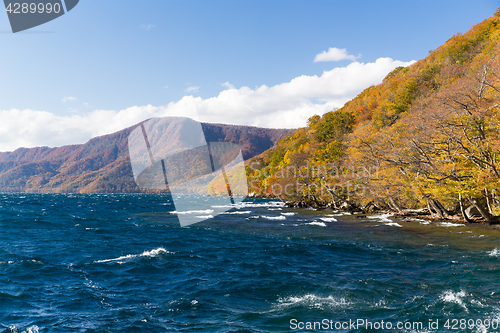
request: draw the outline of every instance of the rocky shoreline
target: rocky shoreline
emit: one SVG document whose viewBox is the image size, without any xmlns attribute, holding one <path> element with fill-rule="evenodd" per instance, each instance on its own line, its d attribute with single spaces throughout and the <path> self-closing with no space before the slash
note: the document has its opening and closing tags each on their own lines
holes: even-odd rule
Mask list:
<svg viewBox="0 0 500 333">
<path fill-rule="evenodd" d="M 341 203 L 329 202 L 323 202 L 312 199 L 295 201 L 285 200 L 282 198 L 274 196 L 259 196 L 250 194 L 249 197 L 258 197 L 270 199 L 278 199 L 284 203 L 288 208 L 313 208 L 317 210 L 329 210 L 354 214 L 393 214 L 393 216 L 402 218 L 407 217 L 426 219 L 438 222 L 455 222 L 471 224 L 492 225 L 490 226 L 500 227 L 500 217 L 492 215 L 490 211 L 484 209 L 476 200 L 471 200 L 470 205 L 465 207 L 461 204 L 457 206 L 454 210 L 447 210 L 442 204 L 435 200 L 429 199 L 427 207 L 416 209 L 405 209 L 398 206 L 394 201 L 382 202 L 376 202 L 372 201 L 365 205 L 358 205 L 352 201 L 346 200 Z"/>
</svg>

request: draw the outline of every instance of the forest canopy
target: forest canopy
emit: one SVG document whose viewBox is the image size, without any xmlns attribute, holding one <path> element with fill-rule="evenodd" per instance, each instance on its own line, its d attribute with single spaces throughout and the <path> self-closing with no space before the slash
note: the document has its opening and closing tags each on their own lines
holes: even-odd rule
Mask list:
<svg viewBox="0 0 500 333">
<path fill-rule="evenodd" d="M 378 209 L 390 209 L 398 212 L 423 209 L 440 218 L 459 215 L 470 222 L 472 214 L 464 214 L 464 208 L 471 206 L 481 220 L 490 223 L 497 221 L 500 214 L 500 136 L 500 8 L 493 16 L 474 26 L 464 34 L 457 34 L 425 58 L 408 67 L 399 67 L 388 74 L 381 84 L 369 87 L 341 108 L 309 119 L 307 126 L 280 140 L 276 146 L 251 160 L 248 165 L 249 187 L 257 195 L 277 197 L 300 205 L 338 208 L 342 205 Z"/>
</svg>

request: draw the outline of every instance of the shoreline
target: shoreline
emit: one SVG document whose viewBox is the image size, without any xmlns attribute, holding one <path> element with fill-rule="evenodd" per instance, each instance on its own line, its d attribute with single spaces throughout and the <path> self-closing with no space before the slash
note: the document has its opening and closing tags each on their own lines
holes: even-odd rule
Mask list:
<svg viewBox="0 0 500 333">
<path fill-rule="evenodd" d="M 333 207 L 333 203 L 324 204 L 312 201 L 310 203 L 305 201 L 288 201 L 275 196 L 266 196 L 256 195 L 251 193 L 245 198 L 254 199 L 279 200 L 283 203 L 285 207 L 295 209 L 312 209 L 316 211 L 322 211 L 334 213 L 347 213 L 357 218 L 385 214 L 391 214 L 391 217 L 402 219 L 421 219 L 436 223 L 444 222 L 453 223 L 460 223 L 466 225 L 488 226 L 494 229 L 500 229 L 500 223 L 487 223 L 479 218 L 469 219 L 469 221 L 456 214 L 458 212 L 450 212 L 449 216 L 445 218 L 431 214 L 427 208 L 409 210 L 383 209 L 370 209 L 370 207 L 360 207 L 352 203 L 345 202 L 339 207 Z M 77 193 L 68 192 L 66 193 L 50 193 L 16 192 L 0 192 L 0 194 L 9 195 L 43 194 L 54 195 L 111 195 L 115 194 L 122 195 L 133 195 L 168 194 L 170 193 L 146 192 L 131 193 L 115 192 Z"/>
<path fill-rule="evenodd" d="M 496 219 L 493 223 L 489 223 L 482 219 L 477 217 L 471 217 L 465 218 L 459 215 L 463 212 L 453 211 L 455 212 L 446 211 L 446 217 L 438 216 L 430 212 L 429 208 L 415 209 L 373 209 L 371 203 L 370 203 L 364 207 L 360 207 L 351 202 L 345 202 L 339 207 L 333 207 L 332 202 L 322 206 L 319 202 L 314 202 L 308 203 L 304 201 L 296 202 L 283 200 L 282 198 L 270 196 L 252 196 L 253 198 L 270 199 L 277 199 L 284 203 L 287 208 L 301 208 L 303 209 L 312 208 L 319 211 L 324 210 L 329 210 L 335 213 L 349 213 L 358 216 L 363 216 L 381 214 L 392 214 L 393 217 L 402 218 L 426 219 L 432 222 L 450 222 L 461 223 L 467 225 L 475 225 L 488 226 L 495 229 L 500 228 L 500 224 L 497 216 L 491 216 Z"/>
</svg>

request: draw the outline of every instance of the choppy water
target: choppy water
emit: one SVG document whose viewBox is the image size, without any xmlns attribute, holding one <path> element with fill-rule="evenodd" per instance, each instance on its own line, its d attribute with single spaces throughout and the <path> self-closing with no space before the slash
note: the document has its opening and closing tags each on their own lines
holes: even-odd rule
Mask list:
<svg viewBox="0 0 500 333">
<path fill-rule="evenodd" d="M 281 203 L 255 199 L 237 206 L 227 213 L 185 228 L 179 226 L 172 204 L 165 195 L 112 195 L 0 194 L 0 332 L 312 332 L 305 325 L 316 322 L 342 323 L 361 319 L 373 322 L 423 322 L 423 328 L 372 330 L 362 327 L 315 331 L 354 332 L 496 332 L 500 330 L 473 325 L 444 328 L 446 320 L 500 320 L 500 229 L 451 223 L 434 224 L 424 220 L 396 220 L 387 215 L 360 218 L 323 211 L 286 209 Z M 193 214 L 210 215 L 217 204 L 193 198 Z M 439 321 L 439 330 L 428 328 L 429 320 Z"/>
</svg>

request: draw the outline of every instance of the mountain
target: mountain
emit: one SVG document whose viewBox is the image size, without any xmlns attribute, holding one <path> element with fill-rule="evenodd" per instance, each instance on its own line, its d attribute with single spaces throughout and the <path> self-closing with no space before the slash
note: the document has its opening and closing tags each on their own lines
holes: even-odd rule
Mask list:
<svg viewBox="0 0 500 333">
<path fill-rule="evenodd" d="M 128 193 L 141 191 L 137 186 L 133 176 L 128 149 L 128 136 L 140 123 L 115 133 L 94 138 L 82 145 L 71 145 L 55 148 L 44 147 L 28 148 L 20 148 L 12 152 L 0 152 L 0 192 L 52 192 L 75 193 Z M 246 160 L 270 148 L 282 137 L 291 131 L 287 129 L 268 129 L 256 127 L 201 123 L 207 142 L 231 142 L 241 146 L 243 158 Z"/>
<path fill-rule="evenodd" d="M 464 206 L 472 205 L 477 215 L 487 222 L 498 220 L 500 213 L 500 82 L 500 10 L 465 33 L 455 35 L 437 49 L 430 51 L 427 57 L 407 67 L 399 67 L 388 74 L 381 84 L 369 87 L 341 108 L 309 119 L 307 126 L 284 138 L 273 148 L 252 160 L 249 169 L 251 189 L 258 194 L 275 196 L 303 205 L 343 207 L 350 206 L 380 208 L 401 212 L 424 208 L 428 213 L 441 218 L 460 216 L 469 221 L 473 214 L 464 214 Z"/>
</svg>

